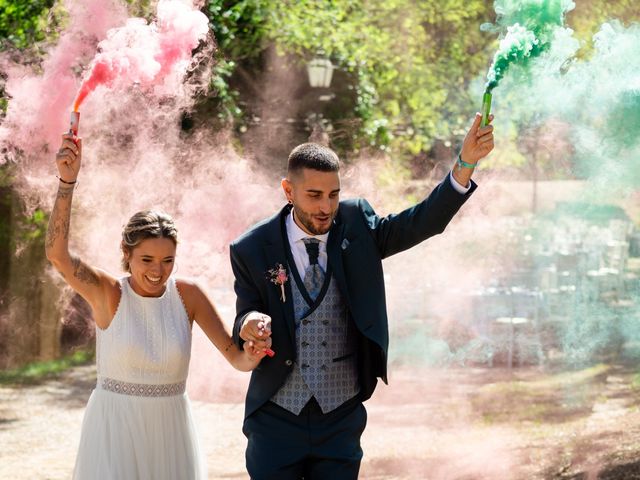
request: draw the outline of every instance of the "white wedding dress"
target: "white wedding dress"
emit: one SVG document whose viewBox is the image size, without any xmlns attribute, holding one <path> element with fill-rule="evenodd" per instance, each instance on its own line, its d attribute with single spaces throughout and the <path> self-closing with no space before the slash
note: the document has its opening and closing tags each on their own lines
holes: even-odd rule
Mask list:
<svg viewBox="0 0 640 480">
<path fill-rule="evenodd" d="M 109 327 L 96 333 L 97 385 L 88 402 L 83 422 L 79 449 L 73 478 L 79 480 L 203 480 L 207 478 L 205 461 L 201 454 L 188 397 L 185 391 L 191 348 L 191 326 L 174 279 L 170 277 L 162 297 L 142 297 L 133 291 L 126 277 L 120 281 L 122 295 L 117 311 Z"/>
</svg>

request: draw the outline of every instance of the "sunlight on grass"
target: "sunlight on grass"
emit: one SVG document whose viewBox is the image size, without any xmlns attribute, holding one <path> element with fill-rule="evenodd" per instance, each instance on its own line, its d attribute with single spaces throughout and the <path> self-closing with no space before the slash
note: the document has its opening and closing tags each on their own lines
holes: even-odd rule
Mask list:
<svg viewBox="0 0 640 480">
<path fill-rule="evenodd" d="M 493 383 L 480 387 L 472 402 L 474 406 L 481 414 L 485 422 L 491 424 L 502 422 L 532 422 L 536 424 L 547 422 L 564 422 L 586 413 L 600 394 L 594 384 L 612 368 L 608 365 L 599 364 L 582 370 L 548 375 L 529 381 L 522 379 Z"/>
<path fill-rule="evenodd" d="M 56 360 L 44 362 L 33 362 L 19 368 L 4 371 L 0 371 L 0 384 L 32 384 L 55 376 L 70 368 L 81 365 L 85 365 L 93 362 L 95 358 L 95 353 L 91 350 L 79 350 L 70 355 Z"/>
<path fill-rule="evenodd" d="M 604 364 L 599 364 L 588 368 L 580 370 L 564 372 L 552 375 L 533 381 L 520 380 L 508 382 L 502 382 L 485 385 L 481 390 L 486 393 L 522 393 L 539 390 L 558 388 L 566 388 L 572 386 L 576 386 L 591 381 L 595 378 L 608 372 L 612 367 Z"/>
</svg>

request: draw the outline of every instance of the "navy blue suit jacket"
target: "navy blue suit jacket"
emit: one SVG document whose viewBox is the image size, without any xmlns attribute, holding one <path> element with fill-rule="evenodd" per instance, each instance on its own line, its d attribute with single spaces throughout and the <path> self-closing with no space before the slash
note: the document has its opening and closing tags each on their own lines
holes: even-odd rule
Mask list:
<svg viewBox="0 0 640 480">
<path fill-rule="evenodd" d="M 347 304 L 350 317 L 359 331 L 358 365 L 362 400 L 368 399 L 374 391 L 378 377 L 387 383 L 387 354 L 389 341 L 382 259 L 411 247 L 436 234 L 440 234 L 477 186 L 474 182 L 466 195 L 456 192 L 447 176 L 425 200 L 399 213 L 382 217 L 378 216 L 366 200 L 359 198 L 340 202 L 338 212 L 328 238 L 327 253 L 335 280 Z M 285 284 L 286 302 L 282 302 L 280 288 L 269 280 L 267 271 L 281 264 L 289 271 L 287 261 L 284 220 L 292 207 L 288 204 L 276 215 L 257 224 L 230 244 L 231 263 L 235 278 L 234 287 L 237 298 L 233 337 L 238 346 L 242 345 L 239 333 L 243 319 L 251 310 L 267 314 L 272 318 L 272 349 L 277 353 L 273 358 L 265 357 L 252 373 L 245 404 L 245 418 L 269 400 L 281 387 L 292 369 L 296 354 L 294 316 L 291 288 L 292 275 Z"/>
</svg>

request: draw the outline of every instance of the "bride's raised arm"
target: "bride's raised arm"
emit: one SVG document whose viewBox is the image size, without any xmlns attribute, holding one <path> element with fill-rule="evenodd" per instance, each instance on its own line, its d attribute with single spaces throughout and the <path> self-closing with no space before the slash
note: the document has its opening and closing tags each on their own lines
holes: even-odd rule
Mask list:
<svg viewBox="0 0 640 480">
<path fill-rule="evenodd" d="M 115 278 L 103 271 L 88 265 L 78 257 L 73 255 L 69 251 L 69 239 L 72 199 L 81 163 L 82 151 L 82 140 L 74 137 L 70 134 L 63 134 L 60 148 L 56 155 L 56 160 L 59 178 L 58 189 L 48 226 L 45 245 L 47 258 L 70 286 L 84 298 L 92 307 L 96 324 L 101 328 L 106 328 L 112 317 L 109 298 L 115 295 L 119 295 L 119 288 Z"/>
</svg>

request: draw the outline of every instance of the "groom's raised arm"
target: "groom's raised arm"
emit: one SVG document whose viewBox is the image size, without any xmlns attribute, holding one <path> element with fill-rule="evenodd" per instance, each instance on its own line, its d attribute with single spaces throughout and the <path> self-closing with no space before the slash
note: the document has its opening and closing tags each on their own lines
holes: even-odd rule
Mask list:
<svg viewBox="0 0 640 480">
<path fill-rule="evenodd" d="M 382 259 L 412 247 L 432 236 L 443 232 L 445 228 L 460 208 L 468 199 L 477 186 L 473 181 L 467 194 L 462 194 L 455 190 L 451 182 L 450 174 L 437 186 L 425 200 L 399 213 L 381 217 L 377 215 L 369 203 L 363 199 L 358 199 L 358 206 L 365 224 L 376 242 Z"/>
<path fill-rule="evenodd" d="M 481 126 L 482 115 L 477 113 L 464 139 L 461 151 L 451 172 L 431 193 L 424 201 L 400 213 L 380 218 L 366 201 L 360 199 L 360 210 L 366 226 L 372 235 L 378 247 L 381 257 L 384 258 L 409 248 L 436 234 L 442 233 L 449 222 L 474 191 L 477 186 L 470 178 L 479 160 L 487 156 L 494 148 L 493 125 Z M 490 114 L 489 123 L 494 119 Z"/>
</svg>

